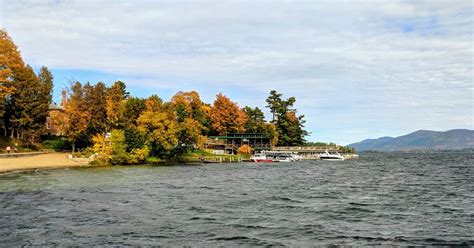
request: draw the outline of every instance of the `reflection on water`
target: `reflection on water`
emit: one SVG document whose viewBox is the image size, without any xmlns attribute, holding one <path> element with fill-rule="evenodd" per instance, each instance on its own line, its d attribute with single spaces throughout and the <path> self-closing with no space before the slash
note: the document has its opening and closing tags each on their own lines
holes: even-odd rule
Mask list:
<svg viewBox="0 0 474 248">
<path fill-rule="evenodd" d="M 127 166 L 50 170 L 7 174 L 0 176 L 0 240 L 3 246 L 37 245 L 58 246 L 77 245 L 245 245 L 249 246 L 286 245 L 295 246 L 321 244 L 378 245 L 474 245 L 474 203 L 474 162 L 472 154 L 366 154 L 357 160 L 336 162 L 332 161 L 310 161 L 295 163 L 254 164 L 250 163 L 194 166 Z"/>
</svg>

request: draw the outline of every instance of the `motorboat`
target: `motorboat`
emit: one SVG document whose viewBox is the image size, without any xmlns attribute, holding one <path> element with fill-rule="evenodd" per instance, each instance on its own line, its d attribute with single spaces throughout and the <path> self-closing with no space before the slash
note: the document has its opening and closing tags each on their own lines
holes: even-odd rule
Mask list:
<svg viewBox="0 0 474 248">
<path fill-rule="evenodd" d="M 336 151 L 336 154 L 333 154 L 329 153 L 326 149 L 325 153 L 322 154 L 318 157 L 322 160 L 324 160 L 339 161 L 344 160 L 344 157 L 338 153 Z"/>
<path fill-rule="evenodd" d="M 261 163 L 269 163 L 273 162 L 273 159 L 271 158 L 267 158 L 266 154 L 262 153 L 257 153 L 253 155 L 250 159 L 251 161 Z"/>
</svg>

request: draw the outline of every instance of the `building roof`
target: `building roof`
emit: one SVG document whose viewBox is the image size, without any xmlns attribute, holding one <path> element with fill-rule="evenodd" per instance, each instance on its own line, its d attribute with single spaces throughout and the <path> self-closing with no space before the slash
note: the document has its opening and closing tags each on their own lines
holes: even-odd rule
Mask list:
<svg viewBox="0 0 474 248">
<path fill-rule="evenodd" d="M 232 134 L 228 134 L 224 136 L 209 136 L 210 139 L 270 139 L 272 138 L 267 135 L 259 133 L 234 133 Z"/>
</svg>

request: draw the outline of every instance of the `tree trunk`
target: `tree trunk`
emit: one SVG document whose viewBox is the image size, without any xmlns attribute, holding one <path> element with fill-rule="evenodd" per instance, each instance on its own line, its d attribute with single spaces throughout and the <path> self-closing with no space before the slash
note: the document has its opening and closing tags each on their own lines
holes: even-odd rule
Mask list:
<svg viewBox="0 0 474 248">
<path fill-rule="evenodd" d="M 72 144 L 72 152 L 74 155 L 75 151 L 75 141 L 73 141 Z"/>
</svg>

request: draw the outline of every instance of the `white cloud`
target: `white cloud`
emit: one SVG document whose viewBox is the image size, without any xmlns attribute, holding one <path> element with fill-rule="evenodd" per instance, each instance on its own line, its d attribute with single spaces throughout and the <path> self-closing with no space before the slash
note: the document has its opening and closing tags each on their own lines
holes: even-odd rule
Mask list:
<svg viewBox="0 0 474 248">
<path fill-rule="evenodd" d="M 178 90 L 194 87 L 235 95 L 240 104 L 264 104 L 264 99 L 269 90 L 274 88 L 297 98 L 301 113 L 306 113 L 308 128 L 315 133 L 314 139 L 334 137 L 344 144 L 367 137 L 362 135 L 388 135 L 418 129 L 472 128 L 473 84 L 472 3 L 468 1 L 368 1 L 256 1 L 182 1 L 137 1 L 129 2 L 105 1 L 98 3 L 91 1 L 2 1 L 1 6 L 1 25 L 6 28 L 22 51 L 26 61 L 34 65 L 46 65 L 53 68 L 96 70 L 126 77 L 141 77 L 128 82 L 136 87 L 166 88 Z M 242 87 L 247 94 L 237 94 L 231 90 Z M 348 135 L 348 128 L 355 135 Z M 327 130 L 324 135 L 318 130 Z"/>
</svg>

